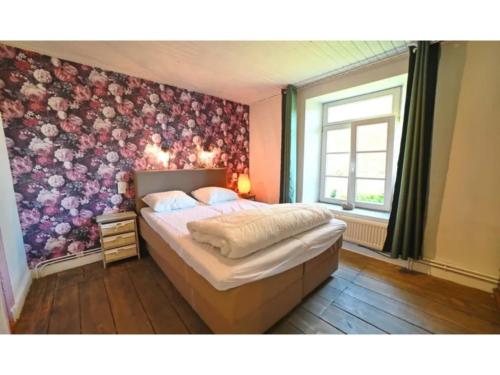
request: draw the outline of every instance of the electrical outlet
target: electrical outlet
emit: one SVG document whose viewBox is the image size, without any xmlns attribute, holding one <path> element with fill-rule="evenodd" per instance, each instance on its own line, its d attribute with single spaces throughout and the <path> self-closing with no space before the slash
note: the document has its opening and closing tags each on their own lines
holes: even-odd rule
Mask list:
<svg viewBox="0 0 500 375">
<path fill-rule="evenodd" d="M 118 193 L 120 194 L 124 194 L 126 192 L 127 188 L 127 183 L 122 181 L 117 183 L 118 187 Z"/>
</svg>

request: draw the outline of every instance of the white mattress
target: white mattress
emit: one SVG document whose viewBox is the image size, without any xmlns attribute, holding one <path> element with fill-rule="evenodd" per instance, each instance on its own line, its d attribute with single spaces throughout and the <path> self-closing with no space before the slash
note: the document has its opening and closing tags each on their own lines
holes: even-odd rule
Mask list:
<svg viewBox="0 0 500 375">
<path fill-rule="evenodd" d="M 240 199 L 210 206 L 202 205 L 186 209 L 158 213 L 148 207 L 141 210 L 141 214 L 145 220 L 170 246 L 185 262 L 208 281 L 215 288 L 219 290 L 226 290 L 283 272 L 317 256 L 336 242 L 345 230 L 346 226 L 344 222 L 334 219 L 329 223 L 283 241 L 241 259 L 230 259 L 221 255 L 219 251 L 209 245 L 200 243 L 193 240 L 186 226 L 187 222 L 211 217 L 225 213 L 262 206 L 267 204 Z"/>
</svg>

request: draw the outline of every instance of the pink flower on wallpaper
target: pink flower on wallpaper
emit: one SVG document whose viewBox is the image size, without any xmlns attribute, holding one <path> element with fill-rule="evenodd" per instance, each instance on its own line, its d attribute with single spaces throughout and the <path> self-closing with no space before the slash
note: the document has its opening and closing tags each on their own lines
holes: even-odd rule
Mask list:
<svg viewBox="0 0 500 375">
<path fill-rule="evenodd" d="M 64 223 L 60 223 L 55 226 L 55 229 L 54 229 L 57 234 L 62 235 L 67 234 L 71 229 L 71 225 L 65 222 Z"/>
<path fill-rule="evenodd" d="M 44 69 L 36 69 L 33 73 L 34 78 L 40 83 L 45 84 L 49 83 L 52 81 L 52 77 L 49 71 L 48 71 Z"/>
<path fill-rule="evenodd" d="M 85 151 L 89 150 L 95 147 L 96 143 L 95 135 L 91 134 L 82 134 L 79 138 L 79 146 L 80 150 Z"/>
<path fill-rule="evenodd" d="M 222 99 L 95 68 L 8 47 L 0 44 L 0 109 L 2 113 L 17 202 L 29 263 L 32 267 L 39 261 L 82 251 L 98 245 L 99 234 L 95 219 L 96 214 L 134 209 L 133 170 L 164 168 L 155 158 L 143 154 L 146 146 L 153 143 L 170 151 L 169 169 L 201 168 L 197 156 L 200 150 L 214 150 L 216 167 L 228 167 L 228 186 L 236 183 L 232 173 L 248 170 L 248 107 Z M 118 194 L 116 181 L 125 181 L 129 184 L 125 194 Z"/>
<path fill-rule="evenodd" d="M 83 120 L 79 117 L 74 115 L 70 115 L 60 123 L 61 128 L 66 132 L 71 133 L 75 133 L 80 132 L 80 129 L 83 123 Z"/>
<path fill-rule="evenodd" d="M 117 110 L 121 115 L 128 116 L 132 115 L 134 107 L 134 103 L 131 101 L 127 99 L 125 100 L 124 100 L 118 104 L 117 105 Z"/>
<path fill-rule="evenodd" d="M 56 125 L 50 124 L 43 124 L 40 129 L 43 135 L 50 138 L 56 137 L 59 133 L 59 131 Z"/>
<path fill-rule="evenodd" d="M 60 197 L 60 193 L 57 191 L 53 190 L 49 191 L 49 190 L 42 189 L 39 193 L 36 199 L 39 202 L 44 206 L 55 206 L 58 202 Z"/>
<path fill-rule="evenodd" d="M 57 78 L 58 79 L 65 82 L 74 82 L 75 80 L 76 75 L 78 74 L 78 70 L 73 66 L 65 62 L 61 65 L 63 66 L 58 66 L 54 69 L 54 73 Z"/>
<path fill-rule="evenodd" d="M 123 129 L 117 128 L 118 129 L 113 129 L 112 133 L 112 137 L 116 140 L 119 141 L 123 141 L 127 139 L 128 133 L 128 132 Z"/>
<path fill-rule="evenodd" d="M 102 119 L 98 118 L 94 121 L 93 126 L 93 128 L 98 132 L 102 133 L 106 133 L 110 131 L 111 127 L 112 127 L 110 123 Z"/>
<path fill-rule="evenodd" d="M 54 154 L 55 158 L 62 162 L 72 161 L 74 157 L 73 152 L 73 151 L 67 148 L 63 148 L 56 150 Z"/>
<path fill-rule="evenodd" d="M 107 77 L 103 74 L 93 69 L 88 78 L 92 85 L 98 87 L 102 88 L 106 86 L 108 81 Z"/>
<path fill-rule="evenodd" d="M 124 93 L 124 87 L 119 84 L 115 83 L 111 83 L 110 85 L 109 83 L 108 89 L 111 94 L 116 97 L 117 96 L 122 96 Z"/>
<path fill-rule="evenodd" d="M 82 181 L 86 180 L 86 174 L 88 170 L 88 169 L 85 165 L 77 163 L 68 170 L 67 170 L 65 174 L 68 179 L 72 181 Z M 64 163 L 68 163 L 70 162 L 66 162 Z"/>
<path fill-rule="evenodd" d="M 78 208 L 80 203 L 78 198 L 73 196 L 70 196 L 63 198 L 61 202 L 61 205 L 64 209 L 69 210 Z"/>
<path fill-rule="evenodd" d="M 27 210 L 25 209 L 21 211 L 20 215 L 21 227 L 24 229 L 39 222 L 41 216 L 39 211 L 35 209 Z"/>
<path fill-rule="evenodd" d="M 100 189 L 100 185 L 98 181 L 94 180 L 88 180 L 90 181 L 86 181 L 84 185 L 84 195 L 88 197 L 89 197 L 98 193 Z"/>
<path fill-rule="evenodd" d="M 97 172 L 98 176 L 104 179 L 108 178 L 108 179 L 113 177 L 115 172 L 115 170 L 113 166 L 111 165 L 101 164 L 103 165 L 100 165 Z"/>
<path fill-rule="evenodd" d="M 87 86 L 81 85 L 77 85 L 73 88 L 74 98 L 77 102 L 84 102 L 90 100 L 90 99 L 92 95 L 91 89 Z"/>
<path fill-rule="evenodd" d="M 75 241 L 68 245 L 68 252 L 71 254 L 76 254 L 80 253 L 84 251 L 86 247 L 85 243 L 81 241 Z"/>
<path fill-rule="evenodd" d="M 58 111 L 66 111 L 68 107 L 68 101 L 65 99 L 61 97 L 55 97 L 55 96 L 48 99 L 48 104 L 53 110 Z"/>
<path fill-rule="evenodd" d="M 37 138 L 33 138 L 29 145 L 29 149 L 34 153 L 40 156 L 46 156 L 52 153 L 53 148 L 53 144 L 50 140 Z"/>
<path fill-rule="evenodd" d="M 15 48 L 0 44 L 0 58 L 14 59 L 16 57 L 17 51 Z"/>
<path fill-rule="evenodd" d="M 25 82 L 21 88 L 20 92 L 27 98 L 32 101 L 42 101 L 46 98 L 47 92 L 44 86 L 40 84 L 39 85 L 35 85 L 28 82 Z"/>
<path fill-rule="evenodd" d="M 8 120 L 22 117 L 24 115 L 25 111 L 23 104 L 18 100 L 13 100 L 5 99 L 0 102 L 0 110 L 2 114 L 3 119 L 7 125 L 8 124 Z"/>
<path fill-rule="evenodd" d="M 22 174 L 29 173 L 32 171 L 33 165 L 32 161 L 27 157 L 25 157 L 15 156 L 11 161 L 11 165 L 12 171 L 14 176 L 18 176 Z"/>
<path fill-rule="evenodd" d="M 50 176 L 47 181 L 49 185 L 53 188 L 57 188 L 62 187 L 65 183 L 64 177 L 59 175 L 52 175 L 54 176 Z"/>
</svg>

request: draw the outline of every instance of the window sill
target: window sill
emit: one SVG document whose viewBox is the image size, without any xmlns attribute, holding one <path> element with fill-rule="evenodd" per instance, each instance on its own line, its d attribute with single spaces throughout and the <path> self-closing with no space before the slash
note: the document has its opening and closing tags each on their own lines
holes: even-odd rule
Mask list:
<svg viewBox="0 0 500 375">
<path fill-rule="evenodd" d="M 320 202 L 318 203 L 332 211 L 337 214 L 341 214 L 347 216 L 370 220 L 380 222 L 387 223 L 389 220 L 390 212 L 385 212 L 373 210 L 359 208 L 355 208 L 352 210 L 343 210 L 340 205 Z"/>
</svg>

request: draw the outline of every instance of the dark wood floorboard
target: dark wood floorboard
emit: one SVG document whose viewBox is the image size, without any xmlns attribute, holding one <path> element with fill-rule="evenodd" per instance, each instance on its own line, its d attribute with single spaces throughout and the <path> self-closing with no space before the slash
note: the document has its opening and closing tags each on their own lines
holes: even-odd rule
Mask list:
<svg viewBox="0 0 500 375">
<path fill-rule="evenodd" d="M 89 278 L 80 284 L 80 298 L 81 320 L 81 333 L 90 334 L 99 334 L 97 333 L 109 334 L 116 333 L 113 316 L 103 278 Z"/>
<path fill-rule="evenodd" d="M 114 317 L 115 325 L 118 333 L 137 334 L 145 334 L 154 332 L 152 326 L 136 292 L 128 273 L 126 269 L 119 272 L 114 273 L 104 279 L 106 289 L 110 303 L 112 313 Z"/>
<path fill-rule="evenodd" d="M 50 316 L 48 333 L 63 334 L 73 334 L 80 333 L 80 318 L 79 289 L 78 284 L 73 284 L 60 288 L 56 288 L 54 295 L 54 299 Z"/>
<path fill-rule="evenodd" d="M 379 334 L 383 333 L 404 334 L 447 333 L 500 333 L 500 311 L 496 305 L 493 295 L 430 276 L 409 271 L 400 267 L 342 249 L 338 270 L 298 306 L 267 332 L 274 334 Z M 56 274 L 34 281 L 15 329 L 17 333 L 211 333 L 209 329 L 149 256 L 140 260 L 132 259 L 111 264 L 105 270 L 100 262 Z"/>
<path fill-rule="evenodd" d="M 159 286 L 154 279 L 150 268 L 143 262 L 135 262 L 128 271 L 138 295 L 156 333 L 189 333 L 167 296 L 163 293 L 158 293 Z"/>
</svg>

